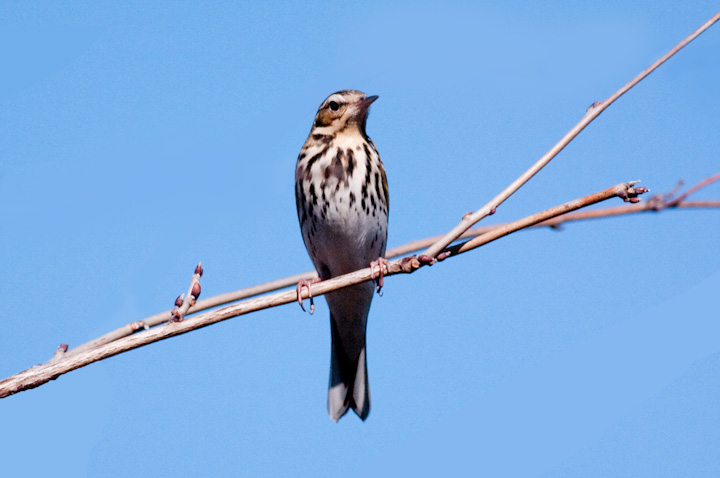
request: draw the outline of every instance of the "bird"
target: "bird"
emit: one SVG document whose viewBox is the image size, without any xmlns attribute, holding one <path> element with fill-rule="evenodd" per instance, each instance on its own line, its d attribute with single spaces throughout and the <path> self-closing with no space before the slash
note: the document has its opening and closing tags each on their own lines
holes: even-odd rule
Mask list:
<svg viewBox="0 0 720 478">
<path fill-rule="evenodd" d="M 381 282 L 387 239 L 389 204 L 388 184 L 384 167 L 375 145 L 365 131 L 370 106 L 379 96 L 369 96 L 357 90 L 344 90 L 329 95 L 318 109 L 309 135 L 298 156 L 295 172 L 295 188 L 297 212 L 304 244 L 318 274 L 318 280 L 325 280 L 377 264 L 380 273 L 379 290 Z M 351 409 L 364 421 L 370 412 L 370 394 L 367 371 L 366 340 L 367 319 L 375 290 L 373 282 L 365 282 L 325 294 L 330 312 L 331 338 L 331 363 L 327 401 L 328 415 L 336 422 Z M 305 280 L 298 283 L 298 299 L 301 304 L 301 287 L 311 288 Z"/>
</svg>

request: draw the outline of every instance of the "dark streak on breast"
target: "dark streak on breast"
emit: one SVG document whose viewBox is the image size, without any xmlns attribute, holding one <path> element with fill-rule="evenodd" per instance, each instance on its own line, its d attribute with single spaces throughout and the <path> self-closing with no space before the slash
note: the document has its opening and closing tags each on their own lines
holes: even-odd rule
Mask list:
<svg viewBox="0 0 720 478">
<path fill-rule="evenodd" d="M 374 175 L 375 183 L 375 191 L 379 200 L 382 200 L 383 196 L 381 192 L 380 181 L 380 176 L 379 172 L 376 171 Z"/>
<path fill-rule="evenodd" d="M 310 179 L 311 175 L 311 169 L 314 163 L 319 159 L 327 152 L 328 148 L 328 147 L 323 148 L 323 149 L 308 160 L 305 170 L 305 175 L 307 179 Z"/>
<path fill-rule="evenodd" d="M 344 151 L 341 149 L 339 147 L 335 156 L 332 160 L 330 165 L 326 169 L 326 177 L 332 176 L 336 178 L 339 183 L 345 181 L 345 171 L 343 165 L 343 159 Z"/>
<path fill-rule="evenodd" d="M 312 218 L 313 216 L 313 227 L 314 225 L 314 208 L 317 204 L 318 197 L 315 191 L 315 185 L 311 182 L 309 189 L 310 198 L 310 202 L 307 203 L 309 207 L 308 208 L 308 213 Z"/>
<path fill-rule="evenodd" d="M 348 148 L 346 152 L 347 162 L 347 174 L 346 183 L 352 177 L 355 166 L 356 166 L 355 161 L 354 154 L 352 150 L 353 149 Z"/>
<path fill-rule="evenodd" d="M 296 196 L 296 203 L 298 215 L 300 222 L 301 228 L 307 219 L 307 212 L 305 208 L 306 200 L 304 192 L 301 181 L 297 181 L 295 186 Z"/>
<path fill-rule="evenodd" d="M 332 141 L 333 137 L 332 135 L 314 134 L 313 133 L 312 137 L 314 140 L 319 141 L 325 144 L 328 144 Z"/>
</svg>

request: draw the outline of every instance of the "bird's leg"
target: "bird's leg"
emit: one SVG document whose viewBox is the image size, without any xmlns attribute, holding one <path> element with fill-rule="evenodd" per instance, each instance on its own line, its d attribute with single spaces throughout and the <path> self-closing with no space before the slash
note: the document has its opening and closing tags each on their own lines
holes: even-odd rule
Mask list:
<svg viewBox="0 0 720 478">
<path fill-rule="evenodd" d="M 296 287 L 297 295 L 297 301 L 304 312 L 305 310 L 303 303 L 302 294 L 302 288 L 305 287 L 308 292 L 308 297 L 310 301 L 310 314 L 312 315 L 314 312 L 314 303 L 311 289 L 310 285 L 321 281 L 318 277 L 309 281 L 305 279 L 300 279 Z"/>
<path fill-rule="evenodd" d="M 381 257 L 370 263 L 372 277 L 375 279 L 377 293 L 382 296 L 383 279 L 385 275 L 389 269 L 389 262 L 384 258 Z M 376 265 L 378 269 L 378 275 L 376 279 L 375 275 L 375 269 Z"/>
</svg>

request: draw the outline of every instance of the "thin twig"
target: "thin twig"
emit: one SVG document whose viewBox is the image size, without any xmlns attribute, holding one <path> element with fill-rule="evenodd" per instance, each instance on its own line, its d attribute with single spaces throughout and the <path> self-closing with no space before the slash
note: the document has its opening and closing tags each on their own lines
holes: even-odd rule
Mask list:
<svg viewBox="0 0 720 478">
<path fill-rule="evenodd" d="M 680 208 L 720 208 L 720 201 L 707 200 L 705 201 L 686 201 L 673 207 Z"/>
<path fill-rule="evenodd" d="M 720 17 L 720 11 L 699 28 L 629 82 L 604 101 L 595 102 L 589 107 L 584 116 L 565 136 L 533 165 L 499 194 L 484 206 L 472 214 L 466 214 L 461 222 L 439 240 L 430 246 L 423 254 L 435 258 L 440 252 L 457 239 L 471 227 L 487 216 L 494 213 L 498 207 L 536 174 L 568 144 L 591 122 L 616 100 L 651 73 L 666 61 L 716 22 Z"/>
<path fill-rule="evenodd" d="M 712 183 L 716 181 L 720 180 L 720 172 L 691 187 L 686 191 L 668 204 L 668 206 L 674 206 L 684 201 L 688 197 L 692 194 Z"/>
<path fill-rule="evenodd" d="M 175 322 L 181 322 L 187 314 L 189 309 L 195 304 L 201 292 L 200 279 L 203 273 L 202 263 L 198 263 L 193 274 L 187 294 L 181 295 L 175 300 L 175 306 L 171 312 L 169 320 Z"/>
<path fill-rule="evenodd" d="M 172 322 L 72 355 L 65 354 L 62 360 L 52 361 L 36 366 L 0 381 L 0 399 L 24 390 L 37 387 L 66 373 L 89 364 L 142 346 L 213 324 L 227 319 L 252 312 L 297 301 L 297 291 L 291 290 L 251 299 L 187 318 L 181 322 Z M 630 183 L 624 183 L 595 194 L 506 225 L 503 235 L 512 233 L 538 221 L 547 219 L 566 212 L 602 201 L 614 196 L 626 197 L 641 192 L 639 188 L 633 190 Z M 358 271 L 317 283 L 313 287 L 313 293 L 316 297 L 341 288 L 371 280 L 375 276 L 373 268 L 369 267 Z M 393 261 L 384 276 L 413 272 L 425 264 L 413 256 Z M 481 245 L 477 244 L 452 254 L 456 255 Z M 303 290 L 303 298 L 307 298 L 309 291 Z"/>
<path fill-rule="evenodd" d="M 632 188 L 639 181 L 633 181 L 617 185 L 592 195 L 569 202 L 499 227 L 492 231 L 446 249 L 449 254 L 445 257 L 451 257 L 469 251 L 517 231 L 543 222 L 570 212 L 605 200 L 617 195 L 627 201 L 630 195 L 630 202 L 636 202 L 631 199 L 637 199 L 637 195 L 647 192 L 646 188 Z"/>
<path fill-rule="evenodd" d="M 92 340 L 82 344 L 68 351 L 66 356 L 71 357 L 77 354 L 112 342 L 121 338 L 126 337 L 142 329 L 146 330 L 169 320 L 180 321 L 188 314 L 196 303 L 201 290 L 199 281 L 203 273 L 202 264 L 198 263 L 193 274 L 187 294 L 179 296 L 176 300 L 175 306 L 172 310 L 163 312 L 149 317 L 142 320 L 132 322 Z"/>
</svg>

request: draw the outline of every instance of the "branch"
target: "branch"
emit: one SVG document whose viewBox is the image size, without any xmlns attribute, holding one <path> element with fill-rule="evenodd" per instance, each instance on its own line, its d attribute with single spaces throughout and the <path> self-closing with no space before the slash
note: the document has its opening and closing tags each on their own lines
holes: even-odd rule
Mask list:
<svg viewBox="0 0 720 478">
<path fill-rule="evenodd" d="M 623 198 L 626 202 L 636 203 L 640 199 L 636 197 L 648 191 L 646 188 L 632 188 L 638 181 L 626 182 L 584 198 L 578 199 L 519 220 L 499 227 L 487 233 L 460 244 L 451 247 L 443 253 L 448 253 L 448 257 L 463 253 L 481 246 L 512 233 L 576 210 L 605 200 L 611 197 L 616 196 Z"/>
<path fill-rule="evenodd" d="M 676 206 L 685 200 L 687 197 L 714 182 L 720 180 L 720 173 L 707 178 L 703 181 L 691 187 L 684 193 L 675 199 L 669 202 L 668 206 Z M 672 196 L 676 191 L 672 191 L 668 196 Z"/>
<path fill-rule="evenodd" d="M 189 313 L 193 312 L 193 308 L 196 304 L 201 291 L 201 287 L 199 281 L 203 273 L 202 264 L 198 263 L 194 272 L 187 294 L 178 296 L 175 302 L 175 306 L 172 310 L 159 313 L 142 320 L 132 322 L 72 349 L 62 356 L 70 357 L 83 352 L 128 336 L 142 329 L 147 330 L 151 327 L 161 324 L 169 320 L 179 322 Z M 215 299 L 223 296 L 217 296 L 205 302 L 211 303 Z M 204 308 L 209 308 L 215 305 L 210 305 Z M 196 312 L 199 307 L 195 307 Z"/>
<path fill-rule="evenodd" d="M 567 223 L 632 214 L 655 212 L 666 209 L 713 209 L 720 208 L 720 201 L 709 200 L 705 201 L 691 201 L 683 200 L 679 203 L 669 199 L 670 195 L 655 195 L 648 199 L 647 202 L 592 210 L 567 213 L 552 219 L 541 222 L 530 227 L 530 229 L 549 227 L 555 229 L 559 229 Z M 440 235 L 410 242 L 392 249 L 386 254 L 387 258 L 391 258 L 417 251 L 430 246 L 445 236 Z M 496 224 L 469 229 L 457 239 L 465 239 L 479 236 L 485 234 L 505 225 L 506 224 Z M 304 277 L 310 276 L 313 272 L 306 272 Z M 285 287 L 296 284 L 294 282 L 289 282 Z M 274 281 L 266 284 L 269 285 L 281 282 Z M 297 276 L 288 277 L 287 281 Z M 270 292 L 277 289 L 263 291 Z M 238 297 L 237 300 L 245 297 Z"/>
<path fill-rule="evenodd" d="M 456 240 L 472 226 L 487 216 L 495 213 L 496 209 L 546 165 L 551 160 L 591 122 L 616 100 L 651 73 L 680 50 L 720 19 L 720 11 L 704 24 L 617 91 L 606 100 L 593 103 L 588 109 L 584 117 L 554 146 L 533 165 L 499 194 L 484 206 L 474 213 L 465 215 L 462 221 L 449 232 L 429 247 L 423 254 L 435 258 L 439 252 Z"/>
<path fill-rule="evenodd" d="M 622 215 L 652 212 L 665 209 L 706 208 L 720 208 L 720 201 L 686 201 L 687 196 L 720 179 L 720 172 L 694 186 L 677 199 L 671 199 L 675 190 L 666 194 L 653 196 L 646 202 L 635 204 L 564 214 L 560 216 L 534 225 L 529 228 L 549 227 L 559 230 L 564 224 L 577 221 Z M 219 295 L 198 301 L 187 310 L 187 315 L 193 314 L 219 306 L 294 286 L 302 279 L 309 282 L 318 278 L 317 272 L 313 270 Z M 63 356 L 69 357 L 133 334 L 142 329 L 146 329 L 165 323 L 172 315 L 174 311 L 166 311 L 151 316 L 139 321 L 132 322 L 72 349 Z M 390 249 L 386 253 L 386 258 L 390 259 L 415 252 L 428 247 L 445 236 L 439 235 L 418 240 Z M 504 226 L 506 224 L 498 224 L 469 229 L 458 238 L 462 239 L 475 237 Z"/>
<path fill-rule="evenodd" d="M 66 373 L 94 362 L 155 342 L 200 328 L 234 317 L 252 312 L 297 301 L 297 291 L 291 290 L 248 300 L 187 318 L 181 322 L 171 321 L 163 325 L 72 355 L 67 353 L 60 359 L 36 366 L 0 381 L 0 399 L 21 391 L 37 387 Z M 627 201 L 646 191 L 646 188 L 633 188 L 634 182 L 621 184 L 592 195 L 579 199 L 508 224 L 500 228 L 493 234 L 487 234 L 445 251 L 440 256 L 455 256 L 522 229 L 529 226 L 576 209 L 600 202 L 615 196 L 621 197 Z M 372 280 L 375 274 L 372 268 L 368 268 L 316 283 L 313 287 L 313 296 L 318 296 L 342 288 Z M 385 276 L 413 272 L 422 266 L 432 264 L 433 260 L 425 255 L 400 258 L 388 264 Z M 303 299 L 308 297 L 308 292 L 305 288 L 302 294 Z"/>
<path fill-rule="evenodd" d="M 311 279 L 317 276 L 313 273 L 302 274 L 219 296 L 192 304 L 199 293 L 199 275 L 197 271 L 188 294 L 189 299 L 178 303 L 175 316 L 165 312 L 127 325 L 106 335 L 66 352 L 66 346 L 62 345 L 51 360 L 0 381 L 0 398 L 41 385 L 63 374 L 91 363 L 153 342 L 184 333 L 236 316 L 295 301 L 298 294 L 294 291 L 281 292 L 253 299 L 194 316 L 181 321 L 174 321 L 132 335 L 136 331 L 167 322 L 172 317 L 181 318 L 185 313 L 189 314 L 235 300 L 295 284 L 300 278 Z M 717 21 L 720 17 L 718 13 L 604 102 L 596 102 L 590 107 L 581 121 L 546 154 L 495 198 L 477 212 L 468 215 L 451 231 L 440 238 L 434 238 L 426 253 L 416 257 L 406 257 L 388 264 L 386 275 L 412 272 L 423 265 L 429 265 L 446 257 L 457 255 L 524 228 L 548 225 L 555 228 L 560 223 L 578 219 L 560 215 L 616 195 L 630 201 L 646 190 L 642 188 L 633 189 L 631 183 L 622 184 L 588 197 L 579 199 L 512 223 L 489 228 L 479 228 L 472 231 L 488 233 L 451 248 L 447 247 L 458 238 L 471 236 L 469 228 L 483 218 L 495 212 L 496 208 L 538 172 L 595 118 L 618 98 Z M 327 292 L 373 279 L 373 269 L 367 268 L 356 272 L 318 283 L 313 288 L 313 296 L 322 295 Z M 692 191 L 674 200 L 676 204 L 667 204 L 664 199 L 642 210 L 657 210 L 659 203 L 663 208 L 688 207 L 717 207 L 717 202 L 712 201 L 689 203 L 685 199 Z M 388 252 L 389 257 L 405 253 L 399 248 Z M 309 293 L 305 289 L 304 298 Z M 416 249 L 417 243 L 411 243 Z"/>
</svg>

